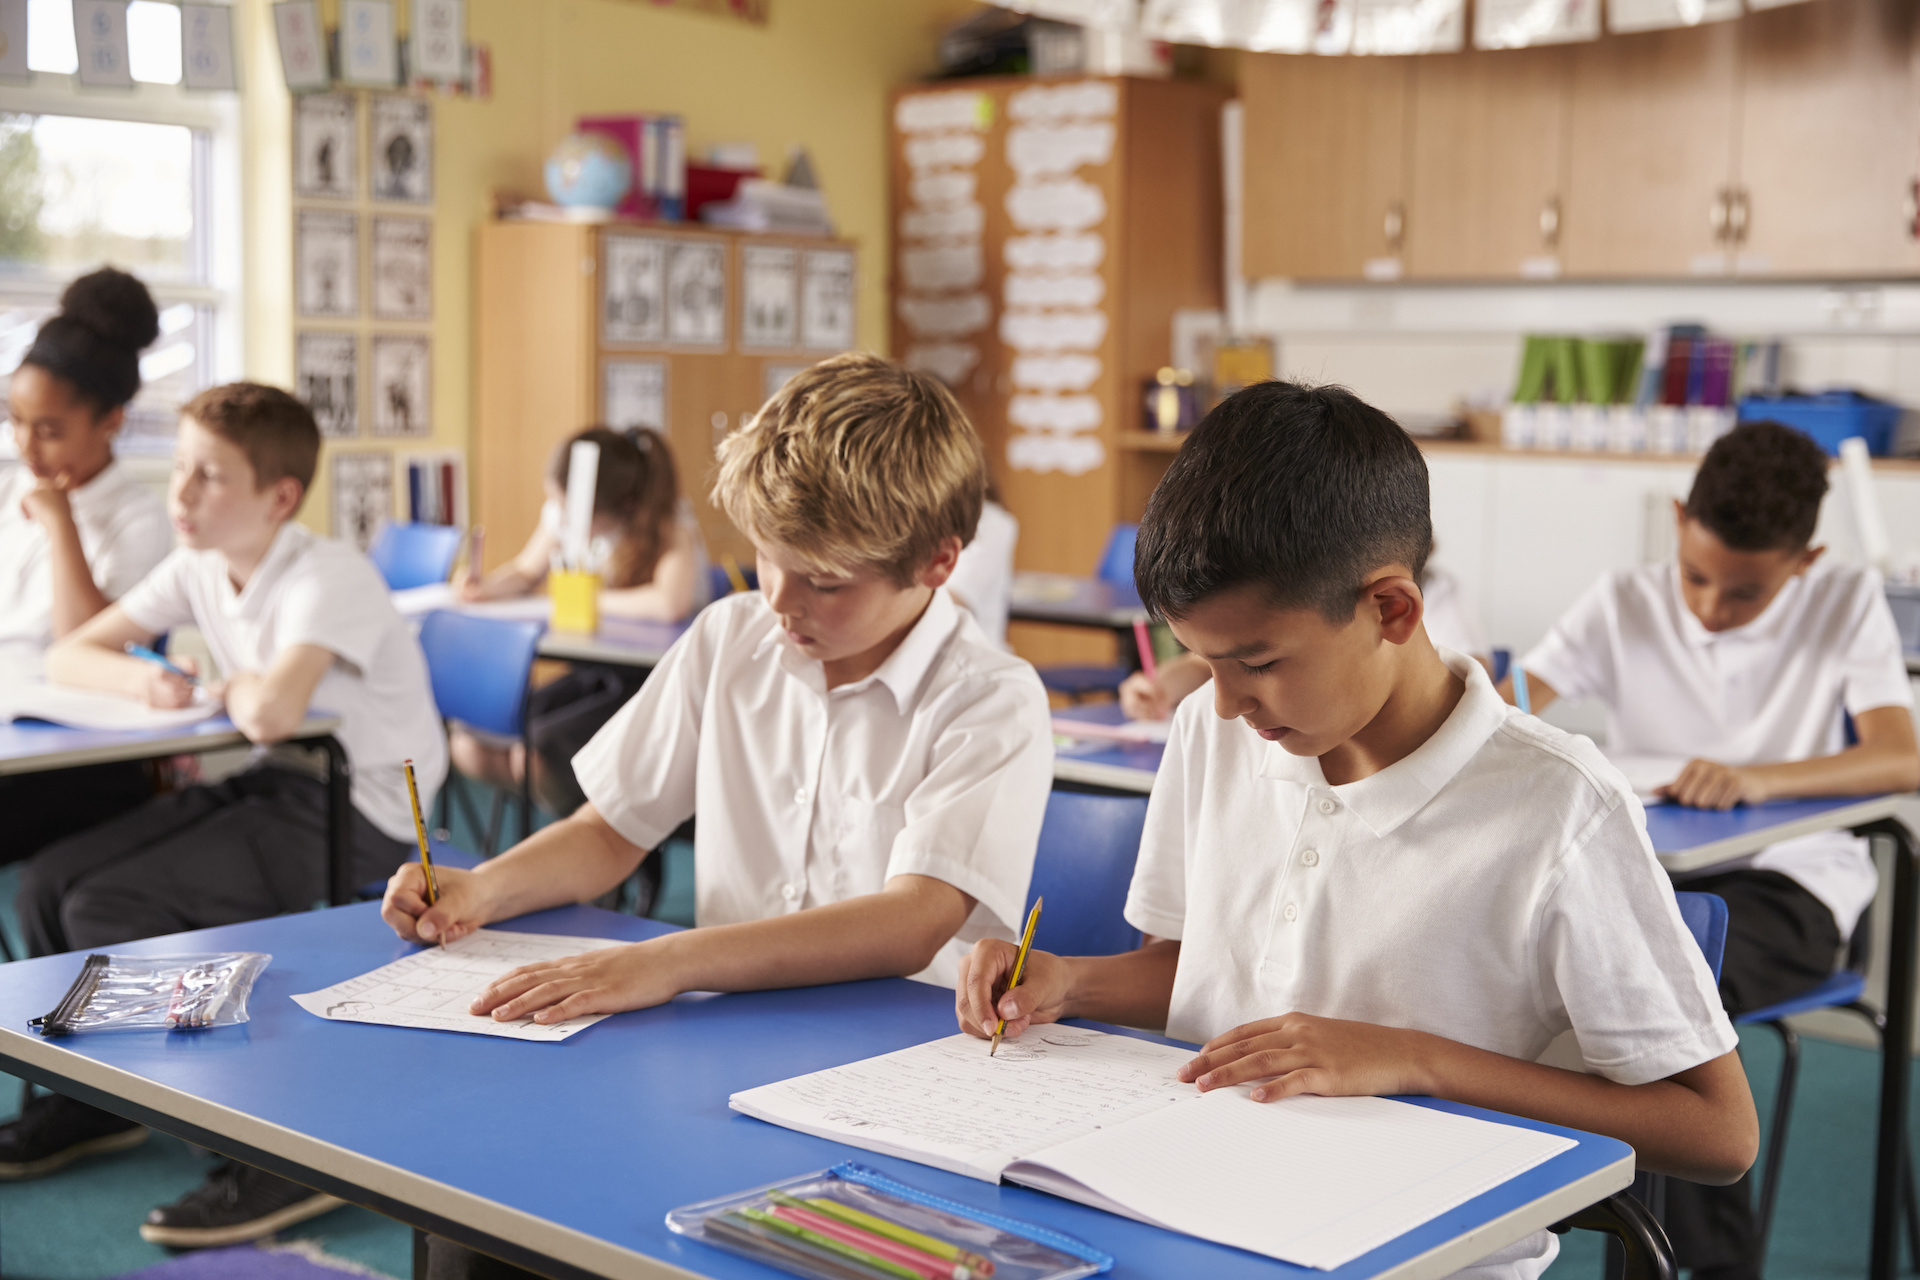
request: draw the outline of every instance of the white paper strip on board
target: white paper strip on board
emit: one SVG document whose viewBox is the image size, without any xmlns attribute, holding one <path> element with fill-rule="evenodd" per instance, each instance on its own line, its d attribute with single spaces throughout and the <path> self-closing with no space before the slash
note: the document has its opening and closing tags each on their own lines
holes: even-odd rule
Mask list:
<svg viewBox="0 0 1920 1280">
<path fill-rule="evenodd" d="M 73 0 L 72 15 L 78 64 L 76 76 L 79 83 L 91 87 L 131 87 L 133 83 L 129 62 L 127 0 Z"/>
<path fill-rule="evenodd" d="M 1110 120 L 1097 120 L 1055 124 L 1021 124 L 1008 129 L 1006 142 L 1008 163 L 1021 179 L 1070 173 L 1084 165 L 1105 164 L 1112 158 L 1115 139 L 1115 127 Z"/>
<path fill-rule="evenodd" d="M 984 227 L 983 211 L 977 203 L 952 208 L 907 210 L 900 219 L 900 235 L 913 239 L 960 238 L 974 238 L 981 235 Z"/>
<path fill-rule="evenodd" d="M 1020 90 L 1009 98 L 1007 111 L 1009 118 L 1016 123 L 1056 123 L 1068 120 L 1111 118 L 1116 114 L 1118 105 L 1118 88 L 1110 79 L 1072 81 L 1055 86 L 1039 86 Z"/>
<path fill-rule="evenodd" d="M 933 133 L 954 130 L 983 130 L 990 124 L 993 112 L 991 99 L 983 93 L 967 90 L 909 94 L 896 101 L 894 116 L 896 128 L 905 133 Z"/>
<path fill-rule="evenodd" d="M 1008 189 L 1005 199 L 1005 207 L 1015 226 L 1023 230 L 1083 231 L 1101 223 L 1107 215 L 1106 197 L 1099 187 L 1078 178 L 1064 178 L 1051 180 L 1018 182 Z"/>
<path fill-rule="evenodd" d="M 999 330 L 1002 340 L 1019 352 L 1091 351 L 1098 349 L 1106 334 L 1109 318 L 1101 311 L 1048 312 L 1006 311 L 1001 316 Z"/>
<path fill-rule="evenodd" d="M 29 0 L 0 0 L 0 77 L 13 78 L 27 78 L 31 74 L 28 57 Z"/>
<path fill-rule="evenodd" d="M 1003 281 L 1003 301 L 1009 307 L 1044 308 L 1095 308 L 1104 300 L 1106 289 L 1105 280 L 1097 274 L 1042 275 L 1010 272 Z"/>
<path fill-rule="evenodd" d="M 980 286 L 984 273 L 984 261 L 981 246 L 976 240 L 956 244 L 938 244 L 928 247 L 903 247 L 900 257 L 901 273 L 907 289 L 918 292 L 971 289 Z"/>
<path fill-rule="evenodd" d="M 1598 39 L 1601 27 L 1600 0 L 1475 0 L 1473 42 L 1477 49 L 1518 48 Z"/>
<path fill-rule="evenodd" d="M 1030 430 L 1072 433 L 1096 430 L 1104 419 L 1099 397 L 1091 395 L 1051 395 L 1017 394 L 1009 399 L 1008 418 L 1014 425 Z"/>
<path fill-rule="evenodd" d="M 896 310 L 915 336 L 927 338 L 947 338 L 960 337 L 981 331 L 986 327 L 990 318 L 990 306 L 985 294 L 972 293 L 950 297 L 924 297 L 904 295 L 897 299 Z"/>
<path fill-rule="evenodd" d="M 994 0 L 1001 7 L 1047 19 L 1090 27 L 1113 29 L 1132 25 L 1137 22 L 1138 0 Z"/>
<path fill-rule="evenodd" d="M 1002 254 L 1007 267 L 1021 271 L 1093 271 L 1104 261 L 1105 241 L 1101 235 L 1092 233 L 1064 233 L 1016 236 L 1003 241 Z"/>
<path fill-rule="evenodd" d="M 1104 463 L 1106 455 L 1104 447 L 1097 437 L 1085 435 L 1059 435 L 1052 433 L 1020 433 L 1009 439 L 1007 449 L 1008 463 L 1015 469 L 1043 473 L 1058 471 L 1071 475 L 1081 475 L 1096 469 Z"/>
<path fill-rule="evenodd" d="M 985 155 L 985 144 L 981 138 L 972 133 L 948 133 L 910 137 L 903 150 L 907 163 L 916 169 L 929 169 L 943 167 L 969 167 L 977 164 Z"/>
<path fill-rule="evenodd" d="M 1348 50 L 1355 55 L 1407 55 L 1461 51 L 1465 44 L 1466 0 L 1347 0 L 1352 12 L 1352 39 Z"/>
<path fill-rule="evenodd" d="M 906 367 L 932 374 L 949 385 L 956 385 L 963 381 L 980 360 L 979 351 L 972 345 L 958 342 L 940 343 L 919 343 L 908 347 L 903 358 Z"/>
<path fill-rule="evenodd" d="M 1092 386 L 1101 373 L 1101 362 L 1097 357 L 1083 354 L 1063 354 L 1059 355 L 1024 355 L 1016 357 L 1011 366 L 1011 376 L 1014 386 L 1026 390 L 1055 392 L 1070 391 L 1083 391 Z"/>
<path fill-rule="evenodd" d="M 1141 18 L 1143 32 L 1151 39 L 1280 53 L 1345 53 L 1350 42 L 1352 25 L 1348 0 L 1336 0 L 1324 5 L 1318 0 L 1145 0 Z"/>
<path fill-rule="evenodd" d="M 911 180 L 909 188 L 913 204 L 922 208 L 946 208 L 974 205 L 977 192 L 977 178 L 973 173 L 962 170 L 943 169 L 918 174 Z"/>
<path fill-rule="evenodd" d="M 1606 22 L 1609 32 L 1626 33 L 1693 26 L 1736 18 L 1741 14 L 1741 0 L 1607 0 Z"/>
</svg>

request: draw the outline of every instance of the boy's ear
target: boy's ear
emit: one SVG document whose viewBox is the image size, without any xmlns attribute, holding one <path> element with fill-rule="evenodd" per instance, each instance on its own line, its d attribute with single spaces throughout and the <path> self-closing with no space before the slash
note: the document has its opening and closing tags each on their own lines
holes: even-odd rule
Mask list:
<svg viewBox="0 0 1920 1280">
<path fill-rule="evenodd" d="M 1823 555 L 1827 549 L 1825 545 L 1803 547 L 1797 558 L 1794 572 L 1795 576 L 1806 573 Z"/>
<path fill-rule="evenodd" d="M 949 535 L 938 542 L 931 558 L 915 576 L 916 584 L 930 588 L 937 588 L 945 584 L 955 570 L 962 545 L 960 537 Z"/>
<path fill-rule="evenodd" d="M 1384 640 L 1397 645 L 1405 645 L 1419 628 L 1424 617 L 1424 600 L 1418 583 L 1405 573 L 1397 572 L 1372 580 L 1364 589 L 1363 608 L 1374 609 Z"/>
<path fill-rule="evenodd" d="M 274 481 L 268 488 L 272 494 L 272 502 L 269 510 L 270 518 L 277 523 L 283 523 L 291 518 L 298 510 L 304 498 L 304 486 L 295 477 L 286 476 Z"/>
</svg>

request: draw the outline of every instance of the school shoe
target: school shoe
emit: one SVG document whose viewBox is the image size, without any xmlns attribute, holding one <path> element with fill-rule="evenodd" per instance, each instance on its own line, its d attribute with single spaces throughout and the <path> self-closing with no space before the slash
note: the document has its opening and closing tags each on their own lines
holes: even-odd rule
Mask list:
<svg viewBox="0 0 1920 1280">
<path fill-rule="evenodd" d="M 42 1177 L 84 1157 L 124 1150 L 141 1144 L 148 1137 L 148 1128 L 96 1107 L 56 1094 L 28 1097 L 19 1118 L 0 1127 L 0 1180 L 22 1180 Z"/>
<path fill-rule="evenodd" d="M 146 1242 L 182 1249 L 224 1246 L 257 1240 L 341 1206 L 345 1202 L 237 1161 L 227 1159 L 214 1169 L 202 1184 L 174 1203 L 152 1209 L 138 1231 Z"/>
</svg>

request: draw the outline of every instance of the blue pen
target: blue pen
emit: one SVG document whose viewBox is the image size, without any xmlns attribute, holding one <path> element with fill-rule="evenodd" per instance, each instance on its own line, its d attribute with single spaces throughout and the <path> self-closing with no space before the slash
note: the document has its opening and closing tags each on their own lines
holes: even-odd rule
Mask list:
<svg viewBox="0 0 1920 1280">
<path fill-rule="evenodd" d="M 197 678 L 173 664 L 162 654 L 147 647 L 129 641 L 124 647 L 124 651 L 130 656 L 156 664 L 192 683 L 197 683 Z"/>
<path fill-rule="evenodd" d="M 1527 681 L 1523 667 L 1516 662 L 1512 668 L 1512 686 L 1515 698 L 1515 706 L 1524 714 L 1531 714 L 1530 701 Z"/>
</svg>

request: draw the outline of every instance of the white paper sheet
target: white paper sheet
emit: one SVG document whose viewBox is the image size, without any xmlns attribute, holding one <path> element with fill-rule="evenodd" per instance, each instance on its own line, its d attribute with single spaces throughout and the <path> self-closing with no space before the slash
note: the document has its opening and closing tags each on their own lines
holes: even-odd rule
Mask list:
<svg viewBox="0 0 1920 1280">
<path fill-rule="evenodd" d="M 1134 743 L 1167 743 L 1172 721 L 1155 721 L 1129 720 L 1117 725 L 1079 720 L 1064 716 L 1055 716 L 1052 721 L 1052 730 L 1056 735 L 1076 739 L 1109 742 Z"/>
<path fill-rule="evenodd" d="M 222 705 L 200 694 L 194 703 L 182 709 L 157 709 L 127 698 L 36 682 L 26 682 L 0 690 L 0 720 L 38 719 L 77 728 L 103 730 L 151 731 L 185 727 L 205 720 L 219 713 Z"/>
<path fill-rule="evenodd" d="M 1674 781 L 1688 762 L 1686 757 L 1673 757 L 1621 754 L 1608 754 L 1609 761 L 1624 774 L 1636 795 L 1645 803 L 1664 799 L 1655 795 L 1657 789 Z"/>
<path fill-rule="evenodd" d="M 471 1001 L 493 981 L 521 965 L 564 958 L 620 944 L 610 939 L 547 935 L 483 929 L 444 947 L 431 947 L 358 977 L 318 991 L 290 997 L 304 1009 L 325 1019 L 458 1032 L 540 1042 L 560 1042 L 608 1015 L 592 1015 L 544 1025 L 525 1019 L 507 1024 L 467 1012 Z"/>
</svg>

